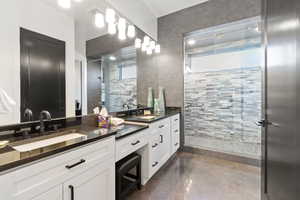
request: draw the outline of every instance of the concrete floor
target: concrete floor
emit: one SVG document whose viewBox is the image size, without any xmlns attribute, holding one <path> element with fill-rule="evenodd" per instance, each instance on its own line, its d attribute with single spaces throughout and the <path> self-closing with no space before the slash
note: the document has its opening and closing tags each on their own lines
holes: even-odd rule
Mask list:
<svg viewBox="0 0 300 200">
<path fill-rule="evenodd" d="M 127 200 L 260 200 L 260 169 L 256 167 L 246 165 L 196 154 L 186 153 L 178 153 L 175 159 L 168 164 L 153 177 L 141 191 L 138 191 L 129 196 Z"/>
</svg>

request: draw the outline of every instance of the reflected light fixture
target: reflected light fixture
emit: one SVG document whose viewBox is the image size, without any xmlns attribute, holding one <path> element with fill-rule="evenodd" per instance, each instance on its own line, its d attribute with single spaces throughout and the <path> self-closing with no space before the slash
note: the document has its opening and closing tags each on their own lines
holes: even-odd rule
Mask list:
<svg viewBox="0 0 300 200">
<path fill-rule="evenodd" d="M 191 39 L 186 42 L 190 45 L 193 45 L 197 42 L 193 39 Z"/>
<path fill-rule="evenodd" d="M 160 53 L 161 51 L 161 47 L 158 43 L 155 47 L 155 53 Z"/>
<path fill-rule="evenodd" d="M 65 9 L 69 9 L 71 6 L 71 0 L 58 0 L 58 5 L 63 8 Z"/>
<path fill-rule="evenodd" d="M 116 13 L 113 9 L 109 8 L 107 8 L 106 11 L 105 15 L 106 21 L 108 24 L 114 24 L 116 21 Z"/>
<path fill-rule="evenodd" d="M 126 25 L 127 27 L 126 22 L 127 21 L 123 18 L 119 18 L 118 25 L 118 34 L 119 32 L 118 37 L 120 40 L 125 40 L 126 38 Z"/>
<path fill-rule="evenodd" d="M 102 13 L 97 12 L 95 15 L 95 26 L 99 28 L 103 28 L 105 25 L 104 17 Z"/>
<path fill-rule="evenodd" d="M 144 38 L 144 43 L 147 47 L 150 43 L 150 37 L 146 35 Z"/>
<path fill-rule="evenodd" d="M 156 45 L 155 41 L 151 40 L 149 46 L 152 50 L 154 50 L 156 46 Z"/>
<path fill-rule="evenodd" d="M 152 55 L 152 48 L 150 47 L 148 47 L 146 51 L 147 53 L 147 55 Z"/>
<path fill-rule="evenodd" d="M 142 44 L 142 40 L 140 38 L 136 38 L 135 41 L 135 48 L 137 48 L 137 49 L 141 48 Z"/>
<path fill-rule="evenodd" d="M 112 35 L 116 34 L 117 30 L 116 29 L 116 25 L 114 24 L 108 24 L 108 33 Z"/>
<path fill-rule="evenodd" d="M 136 33 L 136 31 L 134 25 L 129 25 L 128 28 L 127 36 L 130 38 L 131 38 L 135 37 Z"/>
<path fill-rule="evenodd" d="M 111 56 L 108 58 L 112 61 L 115 61 L 116 59 L 116 57 L 115 56 Z"/>
<path fill-rule="evenodd" d="M 147 46 L 144 42 L 142 45 L 142 50 L 143 52 L 147 51 Z"/>
</svg>

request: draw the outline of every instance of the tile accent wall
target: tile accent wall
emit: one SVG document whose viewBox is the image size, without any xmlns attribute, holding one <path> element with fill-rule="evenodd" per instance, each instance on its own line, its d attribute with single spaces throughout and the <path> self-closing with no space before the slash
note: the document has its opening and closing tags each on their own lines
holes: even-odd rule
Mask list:
<svg viewBox="0 0 300 200">
<path fill-rule="evenodd" d="M 113 65 L 109 65 L 109 86 L 107 92 L 107 96 L 109 105 L 109 109 L 111 112 L 124 110 L 123 109 L 123 104 L 130 104 L 128 105 L 132 107 L 136 105 L 137 105 L 137 78 L 128 78 L 120 80 L 120 75 L 118 66 L 115 64 Z"/>
<path fill-rule="evenodd" d="M 185 75 L 184 84 L 185 123 L 185 146 L 187 146 L 227 153 L 259 159 L 261 154 L 260 146 L 261 140 L 261 129 L 254 124 L 261 119 L 261 89 L 262 73 L 260 67 L 252 67 L 250 68 L 243 68 L 228 70 L 188 73 Z"/>
</svg>

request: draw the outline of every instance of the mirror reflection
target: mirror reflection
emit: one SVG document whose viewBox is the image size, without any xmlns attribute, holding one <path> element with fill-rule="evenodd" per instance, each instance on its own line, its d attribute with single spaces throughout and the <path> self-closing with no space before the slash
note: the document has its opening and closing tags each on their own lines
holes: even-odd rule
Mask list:
<svg viewBox="0 0 300 200">
<path fill-rule="evenodd" d="M 19 7 L 15 8 L 13 3 L 7 3 L 7 9 L 16 11 L 4 14 L 15 19 L 6 23 L 5 31 L 1 31 L 1 35 L 8 40 L 2 42 L 2 49 L 12 49 L 1 53 L 0 86 L 0 126 L 5 125 L 41 120 L 43 118 L 50 118 L 54 119 L 92 114 L 95 107 L 105 106 L 111 112 L 133 109 L 138 106 L 137 93 L 137 73 L 139 66 L 137 58 L 142 55 L 136 52 L 140 51 L 147 55 L 159 50 L 160 46 L 108 3 L 104 1 L 87 0 L 79 2 L 71 1 L 71 4 L 65 4 L 61 1 L 47 0 L 31 0 L 24 2 L 18 2 Z"/>
</svg>

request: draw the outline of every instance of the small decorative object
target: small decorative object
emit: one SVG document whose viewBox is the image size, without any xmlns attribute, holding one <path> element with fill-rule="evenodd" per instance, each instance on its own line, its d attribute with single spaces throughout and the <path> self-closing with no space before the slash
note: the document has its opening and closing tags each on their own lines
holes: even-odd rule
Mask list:
<svg viewBox="0 0 300 200">
<path fill-rule="evenodd" d="M 159 99 L 158 97 L 159 103 L 159 109 L 161 113 L 165 113 L 165 109 L 166 111 L 165 106 L 166 108 L 165 104 L 166 106 L 165 99 L 165 89 L 163 87 L 159 87 Z"/>
<path fill-rule="evenodd" d="M 158 99 L 154 99 L 154 113 L 156 114 L 160 114 L 159 100 Z"/>
<path fill-rule="evenodd" d="M 148 99 L 147 106 L 151 108 L 155 107 L 154 106 L 154 99 L 153 88 L 149 87 L 151 88 L 148 88 Z"/>
<path fill-rule="evenodd" d="M 101 111 L 98 115 L 98 126 L 101 128 L 109 128 L 110 124 L 110 118 L 108 114 L 107 109 L 104 107 L 102 107 Z"/>
</svg>

